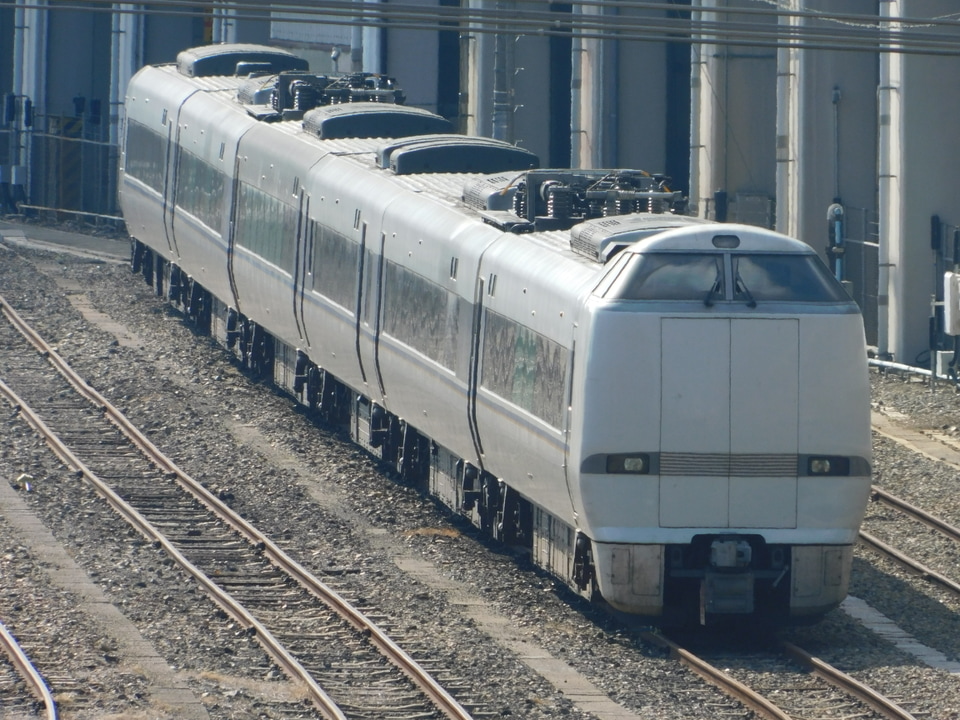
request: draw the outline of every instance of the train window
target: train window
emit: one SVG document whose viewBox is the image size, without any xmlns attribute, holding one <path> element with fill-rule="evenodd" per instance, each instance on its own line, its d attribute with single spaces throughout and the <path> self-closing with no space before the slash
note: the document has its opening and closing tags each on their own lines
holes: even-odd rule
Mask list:
<svg viewBox="0 0 960 720">
<path fill-rule="evenodd" d="M 357 289 L 357 270 L 359 259 L 358 252 L 359 244 L 314 220 L 313 225 L 314 248 L 313 273 L 313 289 L 344 307 L 352 309 L 356 299 Z"/>
<path fill-rule="evenodd" d="M 732 254 L 732 271 L 735 279 L 734 288 L 734 300 L 749 302 L 777 301 L 796 302 L 844 302 L 850 300 L 846 292 L 817 257 L 813 255 L 785 254 Z"/>
<path fill-rule="evenodd" d="M 703 301 L 725 298 L 725 284 L 723 268 L 723 255 L 718 253 L 650 253 L 634 255 L 625 270 L 618 275 L 604 295 L 609 298 L 633 300 L 696 300 Z"/>
<path fill-rule="evenodd" d="M 179 157 L 176 193 L 176 204 L 196 217 L 206 225 L 219 232 L 221 228 L 224 176 L 220 170 L 182 147 L 179 151 Z"/>
<path fill-rule="evenodd" d="M 294 242 L 298 217 L 297 210 L 257 188 L 246 183 L 241 183 L 237 213 L 236 235 L 237 243 L 277 266 L 292 273 L 293 268 Z"/>
<path fill-rule="evenodd" d="M 128 119 L 125 149 L 125 163 L 124 172 L 132 177 L 136 178 L 155 190 L 159 192 L 163 192 L 166 161 L 166 139 L 136 121 Z"/>
<path fill-rule="evenodd" d="M 567 349 L 537 332 L 487 309 L 484 313 L 484 329 L 481 385 L 485 388 L 558 428 L 562 426 L 564 407 L 564 392 L 566 385 Z"/>
<path fill-rule="evenodd" d="M 396 263 L 387 261 L 383 292 L 384 302 L 383 329 L 385 333 L 418 350 L 428 357 L 449 369 L 455 369 L 457 361 L 457 339 L 459 335 L 459 296 Z"/>
</svg>

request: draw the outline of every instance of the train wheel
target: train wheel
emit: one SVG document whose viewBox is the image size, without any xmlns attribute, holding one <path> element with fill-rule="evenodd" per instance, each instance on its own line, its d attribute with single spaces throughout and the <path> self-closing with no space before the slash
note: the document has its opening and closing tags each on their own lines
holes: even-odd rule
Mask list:
<svg viewBox="0 0 960 720">
<path fill-rule="evenodd" d="M 591 598 L 598 593 L 592 554 L 592 542 L 586 535 L 578 531 L 576 536 L 573 575 L 573 579 L 580 592 Z"/>
<path fill-rule="evenodd" d="M 155 263 L 152 251 L 145 246 L 141 246 L 143 250 L 141 257 L 140 270 L 145 282 L 149 285 L 153 287 L 154 277 L 154 269 Z"/>
<path fill-rule="evenodd" d="M 401 420 L 401 436 L 395 469 L 401 480 L 405 483 L 413 485 L 418 485 L 426 479 L 429 462 L 429 443 L 418 431 L 407 423 Z"/>
<path fill-rule="evenodd" d="M 145 246 L 139 241 L 134 238 L 131 238 L 131 271 L 135 274 L 139 274 L 142 270 L 145 250 L 146 250 Z"/>
<path fill-rule="evenodd" d="M 481 483 L 481 499 L 479 511 L 481 522 L 481 530 L 498 539 L 497 527 L 500 504 L 500 490 L 498 478 L 484 471 Z"/>
<path fill-rule="evenodd" d="M 532 547 L 532 525 L 533 519 L 532 506 L 516 491 L 501 482 L 501 491 L 502 502 L 497 523 L 497 539 L 507 544 Z"/>
<path fill-rule="evenodd" d="M 155 293 L 157 297 L 164 298 L 164 261 L 161 256 L 153 253 L 154 263 L 153 277 L 155 281 Z"/>
</svg>

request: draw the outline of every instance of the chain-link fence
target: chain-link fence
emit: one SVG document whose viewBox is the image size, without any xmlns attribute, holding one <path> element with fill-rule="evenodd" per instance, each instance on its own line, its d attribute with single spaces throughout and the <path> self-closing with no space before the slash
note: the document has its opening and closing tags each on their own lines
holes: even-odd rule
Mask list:
<svg viewBox="0 0 960 720">
<path fill-rule="evenodd" d="M 2 202 L 4 212 L 13 212 L 19 204 L 97 215 L 114 216 L 119 214 L 117 191 L 118 147 L 109 142 L 107 125 L 97 116 L 77 117 L 36 115 L 29 127 L 0 127 L 0 144 L 3 148 L 0 163 L 5 170 L 0 178 L 4 183 Z"/>
<path fill-rule="evenodd" d="M 863 315 L 867 344 L 876 347 L 878 340 L 879 251 L 879 217 L 877 211 L 861 208 L 845 206 L 844 259 L 844 279 L 850 282 L 853 296 L 860 307 Z"/>
</svg>

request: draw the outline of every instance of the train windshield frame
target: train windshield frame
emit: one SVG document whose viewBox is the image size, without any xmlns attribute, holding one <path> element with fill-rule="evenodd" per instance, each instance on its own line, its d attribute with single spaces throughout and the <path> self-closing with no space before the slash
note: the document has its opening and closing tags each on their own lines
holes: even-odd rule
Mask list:
<svg viewBox="0 0 960 720">
<path fill-rule="evenodd" d="M 718 303 L 740 303 L 753 307 L 760 303 L 813 303 L 822 304 L 851 303 L 849 295 L 815 254 L 747 252 L 742 250 L 729 252 L 670 252 L 628 253 L 612 270 L 608 280 L 597 289 L 604 299 L 646 301 L 701 301 L 708 307 Z"/>
</svg>

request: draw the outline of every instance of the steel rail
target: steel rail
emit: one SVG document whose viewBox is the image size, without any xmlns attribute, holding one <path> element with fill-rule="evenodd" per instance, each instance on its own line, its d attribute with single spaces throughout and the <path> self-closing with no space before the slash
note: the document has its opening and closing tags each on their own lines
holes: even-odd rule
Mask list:
<svg viewBox="0 0 960 720">
<path fill-rule="evenodd" d="M 672 658 L 677 659 L 711 684 L 716 686 L 725 693 L 761 715 L 772 720 L 793 720 L 792 717 L 752 689 L 677 644 L 664 636 L 651 632 L 645 632 L 641 636 L 650 642 L 668 648 Z"/>
<path fill-rule="evenodd" d="M 876 486 L 872 486 L 871 490 L 873 499 L 896 509 L 960 543 L 960 528 L 953 526 L 902 499 L 895 496 Z"/>
<path fill-rule="evenodd" d="M 56 703 L 49 688 L 43 678 L 19 644 L 1 621 L 0 624 L 0 645 L 7 656 L 21 677 L 25 679 L 31 691 L 44 705 L 46 720 L 57 720 L 58 714 Z"/>
<path fill-rule="evenodd" d="M 258 530 L 221 501 L 169 459 L 107 400 L 77 375 L 61 356 L 51 347 L 0 296 L 0 308 L 10 321 L 79 392 L 92 403 L 99 406 L 109 420 L 159 467 L 174 476 L 178 483 L 248 540 L 262 549 L 263 554 L 356 629 L 363 634 L 430 699 L 449 720 L 472 720 L 472 716 L 423 668 L 383 631 L 331 588 L 315 577 Z M 105 490 L 116 497 L 105 484 Z M 80 463 L 74 459 L 66 464 Z"/>
<path fill-rule="evenodd" d="M 861 530 L 859 536 L 860 542 L 871 549 L 891 559 L 926 579 L 936 583 L 960 596 L 960 584 L 933 570 L 904 554 L 865 531 Z"/>
<path fill-rule="evenodd" d="M 917 720 L 914 716 L 895 703 L 871 688 L 791 643 L 782 640 L 781 645 L 785 653 L 792 659 L 809 670 L 812 674 L 841 691 L 864 703 L 889 720 Z M 662 635 L 649 632 L 643 634 L 644 639 L 669 649 L 672 657 L 677 658 L 709 682 L 762 715 L 779 720 L 792 720 L 791 716 L 768 701 L 761 695 Z"/>
<path fill-rule="evenodd" d="M 874 710 L 890 720 L 917 720 L 913 715 L 871 688 L 791 643 L 784 641 L 782 644 L 785 651 L 795 660 L 809 669 L 813 674 L 839 689 L 855 697 L 869 706 Z"/>
<path fill-rule="evenodd" d="M 22 401 L 12 389 L 0 379 L 0 392 L 15 408 L 19 414 L 44 440 L 61 461 L 77 474 L 91 483 L 117 513 L 149 540 L 163 549 L 180 567 L 197 581 L 214 601 L 219 606 L 246 629 L 255 632 L 259 642 L 281 668 L 292 678 L 305 685 L 322 715 L 329 720 L 347 720 L 345 716 L 336 704 L 316 682 L 310 674 L 258 620 L 193 564 L 159 531 L 135 509 L 127 503 L 83 463 L 56 435 L 32 409 Z"/>
</svg>

